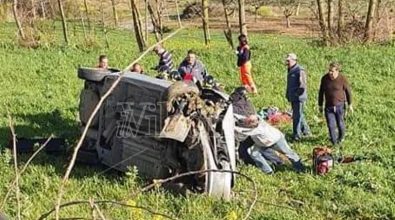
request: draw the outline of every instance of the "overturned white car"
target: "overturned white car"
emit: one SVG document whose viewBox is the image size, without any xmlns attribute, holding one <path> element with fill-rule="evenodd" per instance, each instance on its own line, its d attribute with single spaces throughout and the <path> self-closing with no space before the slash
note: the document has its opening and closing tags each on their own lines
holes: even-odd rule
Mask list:
<svg viewBox="0 0 395 220">
<path fill-rule="evenodd" d="M 150 179 L 160 179 L 191 171 L 196 171 L 210 169 L 235 171 L 235 146 L 233 109 L 226 94 L 210 89 L 199 89 L 193 84 L 188 84 L 157 79 L 146 75 L 129 72 L 124 74 L 121 81 L 104 103 L 89 128 L 85 142 L 79 153 L 78 159 L 85 162 L 89 159 L 94 159 L 117 170 L 126 171 L 130 167 L 135 166 L 140 174 Z M 85 80 L 84 87 L 81 93 L 79 110 L 81 123 L 85 126 L 91 113 L 103 94 L 107 91 L 115 80 L 120 76 L 116 71 L 87 68 L 79 68 L 78 73 L 79 78 Z M 211 195 L 229 199 L 235 176 L 229 172 L 203 172 L 189 177 L 189 182 L 196 191 L 205 192 Z"/>
</svg>

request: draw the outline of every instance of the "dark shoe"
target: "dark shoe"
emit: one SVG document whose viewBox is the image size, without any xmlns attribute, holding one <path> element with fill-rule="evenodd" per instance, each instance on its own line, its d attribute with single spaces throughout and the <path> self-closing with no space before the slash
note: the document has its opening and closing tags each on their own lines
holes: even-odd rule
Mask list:
<svg viewBox="0 0 395 220">
<path fill-rule="evenodd" d="M 305 171 L 305 167 L 302 163 L 300 159 L 299 161 L 295 162 L 292 163 L 293 167 L 297 173 L 301 173 Z"/>
</svg>

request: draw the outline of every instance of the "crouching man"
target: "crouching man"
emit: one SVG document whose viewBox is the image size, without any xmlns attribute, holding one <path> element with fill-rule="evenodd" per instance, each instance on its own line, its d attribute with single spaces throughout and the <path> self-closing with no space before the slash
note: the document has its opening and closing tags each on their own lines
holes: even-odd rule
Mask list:
<svg viewBox="0 0 395 220">
<path fill-rule="evenodd" d="M 283 154 L 290 160 L 292 164 L 294 169 L 298 172 L 304 172 L 304 166 L 301 161 L 300 157 L 292 150 L 286 141 L 283 133 L 276 128 L 263 121 L 259 119 L 257 115 L 253 115 L 245 116 L 235 114 L 236 122 L 235 131 L 237 136 L 241 141 L 246 139 L 250 137 L 254 143 L 253 147 L 250 149 L 249 153 L 251 157 L 255 163 L 264 173 L 271 174 L 274 172 L 272 168 L 262 154 L 268 148 Z"/>
</svg>

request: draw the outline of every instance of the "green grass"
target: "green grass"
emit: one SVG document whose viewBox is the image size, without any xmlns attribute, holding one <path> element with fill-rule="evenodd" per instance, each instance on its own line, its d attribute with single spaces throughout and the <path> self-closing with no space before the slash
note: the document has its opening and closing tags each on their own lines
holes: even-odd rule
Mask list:
<svg viewBox="0 0 395 220">
<path fill-rule="evenodd" d="M 310 166 L 310 153 L 316 145 L 329 144 L 326 125 L 323 121 L 316 104 L 319 80 L 331 60 L 340 61 L 353 89 L 355 114 L 347 118 L 347 135 L 344 145 L 346 154 L 367 156 L 367 160 L 352 164 L 336 166 L 327 176 L 319 177 L 308 174 L 296 174 L 289 168 L 268 177 L 255 168 L 244 166 L 239 167 L 241 172 L 252 177 L 258 184 L 259 200 L 252 214 L 251 219 L 395 219 L 395 148 L 395 105 L 394 78 L 395 48 L 390 46 L 350 46 L 339 48 L 315 48 L 313 40 L 251 34 L 253 72 L 260 94 L 251 98 L 258 108 L 273 105 L 285 109 L 290 107 L 284 98 L 286 70 L 283 61 L 284 55 L 291 51 L 298 54 L 301 63 L 308 71 L 309 99 L 306 110 L 307 118 L 315 138 L 291 145 Z M 53 35 L 55 44 L 33 50 L 19 47 L 12 41 L 16 32 L 13 24 L 0 24 L 0 104 L 0 149 L 5 147 L 9 137 L 7 110 L 11 113 L 15 121 L 17 135 L 26 137 L 55 135 L 66 137 L 70 145 L 74 145 L 79 132 L 78 113 L 78 101 L 83 82 L 77 78 L 76 67 L 80 65 L 90 66 L 95 65 L 98 54 L 108 54 L 112 66 L 122 68 L 138 56 L 133 35 L 129 32 L 114 31 L 110 33 L 110 49 L 105 49 L 102 38 L 98 39 L 98 46 L 86 49 L 80 33 L 71 37 L 72 45 L 68 47 L 62 46 L 60 32 Z M 102 173 L 103 169 L 77 165 L 71 175 L 63 201 L 80 200 L 92 198 L 124 201 L 147 207 L 157 212 L 166 213 L 179 219 L 239 219 L 246 214 L 248 206 L 253 198 L 250 183 L 241 177 L 237 179 L 234 198 L 230 203 L 200 195 L 192 195 L 185 197 L 172 195 L 160 189 L 140 194 L 130 199 L 130 195 L 146 184 L 134 171 L 122 176 L 112 172 Z M 35 219 L 54 206 L 58 187 L 65 170 L 68 159 L 41 153 L 32 163 L 21 177 L 21 202 L 23 219 Z M 240 83 L 235 65 L 235 54 L 227 46 L 221 33 L 213 32 L 211 47 L 207 49 L 203 44 L 202 32 L 185 30 L 164 45 L 173 52 L 177 64 L 189 48 L 195 49 L 212 74 L 230 91 Z M 100 208 L 110 219 L 163 219 L 143 211 L 107 205 Z M 4 197 L 14 176 L 11 155 L 4 149 L 0 155 L 0 200 Z M 91 211 L 88 206 L 81 205 L 61 210 L 62 217 L 90 217 Z M 16 218 L 16 197 L 13 191 L 3 211 L 12 219 Z M 157 58 L 152 53 L 141 62 L 147 70 L 156 64 Z M 19 158 L 20 167 L 27 160 L 28 155 Z M 289 125 L 282 129 L 288 135 L 291 130 Z"/>
</svg>

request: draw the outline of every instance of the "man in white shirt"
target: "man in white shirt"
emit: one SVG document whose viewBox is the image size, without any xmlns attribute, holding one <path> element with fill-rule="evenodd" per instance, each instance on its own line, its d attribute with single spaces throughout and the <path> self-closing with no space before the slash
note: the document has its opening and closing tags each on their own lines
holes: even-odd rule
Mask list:
<svg viewBox="0 0 395 220">
<path fill-rule="evenodd" d="M 254 141 L 254 145 L 249 152 L 251 157 L 259 168 L 265 173 L 270 174 L 274 172 L 273 170 L 267 161 L 262 155 L 262 153 L 266 148 L 270 148 L 285 155 L 291 162 L 294 168 L 298 172 L 304 172 L 304 166 L 301 162 L 300 158 L 290 147 L 286 141 L 283 133 L 276 128 L 270 125 L 264 121 L 260 120 L 257 115 L 244 116 L 235 114 L 236 122 L 235 130 L 237 135 L 237 138 L 242 141 L 250 137 Z"/>
</svg>

